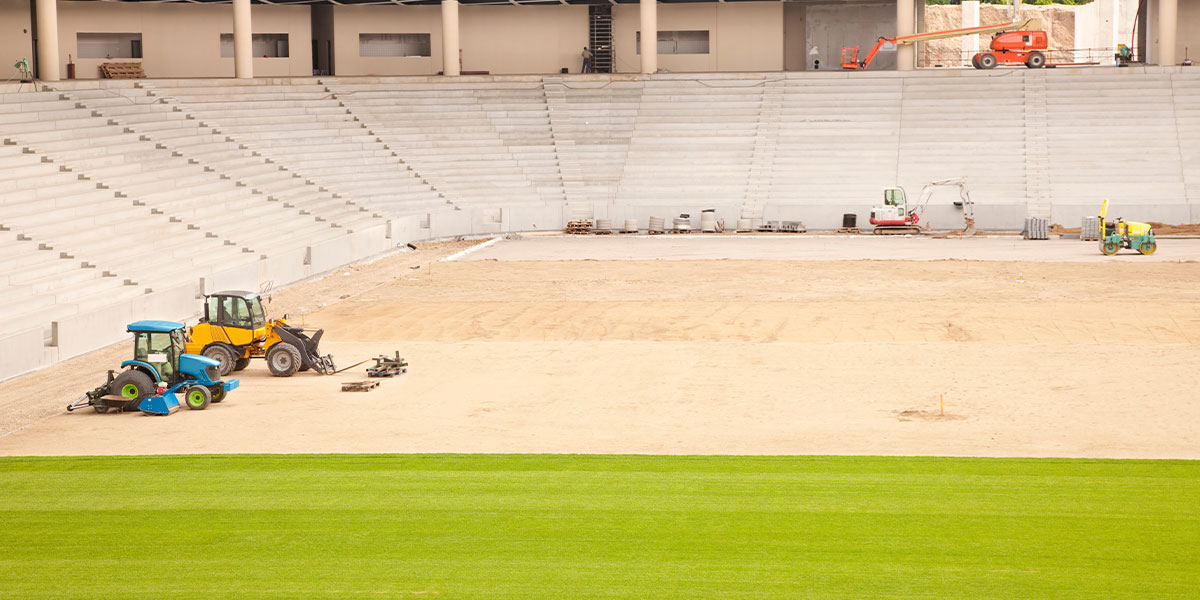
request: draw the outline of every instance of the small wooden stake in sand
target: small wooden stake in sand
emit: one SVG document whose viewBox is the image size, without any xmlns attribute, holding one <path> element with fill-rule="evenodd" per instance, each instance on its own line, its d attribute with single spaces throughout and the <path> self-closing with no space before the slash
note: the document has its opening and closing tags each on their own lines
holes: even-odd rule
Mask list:
<svg viewBox="0 0 1200 600">
<path fill-rule="evenodd" d="M 940 412 L 940 416 L 944 416 L 944 394 L 940 394 L 939 396 Z"/>
</svg>

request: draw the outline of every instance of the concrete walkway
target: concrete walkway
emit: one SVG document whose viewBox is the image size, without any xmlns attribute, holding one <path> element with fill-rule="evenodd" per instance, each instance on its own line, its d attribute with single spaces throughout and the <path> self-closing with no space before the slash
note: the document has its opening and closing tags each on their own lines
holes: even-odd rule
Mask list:
<svg viewBox="0 0 1200 600">
<path fill-rule="evenodd" d="M 1105 257 L 1099 250 L 1097 243 L 1058 239 L 1031 241 L 1014 236 L 979 237 L 964 239 L 939 239 L 915 237 L 834 236 L 830 235 L 762 236 L 709 235 L 695 233 L 685 235 L 533 236 L 504 240 L 457 259 L 516 261 L 552 260 L 696 260 L 710 259 L 827 261 L 836 260 L 907 260 L 911 261 L 958 260 L 1037 262 L 1099 262 L 1106 261 L 1167 262 L 1200 261 L 1200 239 L 1158 238 L 1158 252 L 1148 257 L 1126 249 L 1114 257 Z"/>
</svg>

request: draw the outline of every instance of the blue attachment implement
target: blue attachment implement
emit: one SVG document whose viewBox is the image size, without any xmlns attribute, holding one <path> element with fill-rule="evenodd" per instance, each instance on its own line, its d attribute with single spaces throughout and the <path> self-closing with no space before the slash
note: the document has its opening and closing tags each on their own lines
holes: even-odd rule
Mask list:
<svg viewBox="0 0 1200 600">
<path fill-rule="evenodd" d="M 197 383 L 194 381 L 184 381 L 176 384 L 170 387 L 161 395 L 149 396 L 143 399 L 138 405 L 138 409 L 144 413 L 158 415 L 168 415 L 180 409 L 180 404 L 178 399 L 175 394 L 179 389 Z"/>
<path fill-rule="evenodd" d="M 240 385 L 240 379 L 233 379 L 223 381 L 224 390 L 227 392 L 231 390 L 237 389 Z"/>
</svg>

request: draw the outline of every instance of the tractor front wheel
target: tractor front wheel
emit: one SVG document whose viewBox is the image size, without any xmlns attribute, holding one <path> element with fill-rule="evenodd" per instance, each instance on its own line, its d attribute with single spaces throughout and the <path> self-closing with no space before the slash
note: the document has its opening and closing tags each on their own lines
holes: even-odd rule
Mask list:
<svg viewBox="0 0 1200 600">
<path fill-rule="evenodd" d="M 202 410 L 208 407 L 211 401 L 211 393 L 207 387 L 198 385 L 194 385 L 186 388 L 185 395 L 185 403 L 190 410 Z"/>
<path fill-rule="evenodd" d="M 223 382 L 208 387 L 211 397 L 211 403 L 218 403 L 224 400 L 227 394 Z"/>
<path fill-rule="evenodd" d="M 1149 255 L 1153 254 L 1156 250 L 1156 242 L 1153 240 L 1147 240 L 1143 241 L 1139 248 L 1139 252 L 1144 255 Z"/>
<path fill-rule="evenodd" d="M 235 369 L 235 356 L 233 351 L 229 348 L 223 345 L 217 344 L 211 344 L 203 349 L 202 354 L 206 357 L 215 360 L 219 363 L 217 367 L 218 372 L 221 377 L 226 376 Z"/>
<path fill-rule="evenodd" d="M 129 369 L 118 375 L 109 386 L 110 393 L 120 396 L 128 400 L 123 410 L 135 410 L 142 399 L 154 395 L 156 387 L 155 383 L 150 376 L 143 372 L 135 369 Z"/>
<path fill-rule="evenodd" d="M 301 364 L 301 356 L 299 350 L 292 345 L 286 342 L 280 342 L 271 347 L 267 354 L 266 358 L 269 369 L 274 376 L 281 377 L 289 377 L 298 371 Z"/>
<path fill-rule="evenodd" d="M 1033 52 L 1028 55 L 1025 64 L 1027 67 L 1032 69 L 1041 68 L 1045 65 L 1046 60 L 1045 55 L 1040 52 Z"/>
<path fill-rule="evenodd" d="M 997 64 L 997 59 L 995 55 L 991 53 L 984 53 L 979 55 L 978 61 L 980 69 L 993 69 Z"/>
<path fill-rule="evenodd" d="M 1103 254 L 1110 256 L 1117 254 L 1120 248 L 1120 244 L 1118 242 L 1111 240 L 1105 240 L 1101 247 Z"/>
</svg>

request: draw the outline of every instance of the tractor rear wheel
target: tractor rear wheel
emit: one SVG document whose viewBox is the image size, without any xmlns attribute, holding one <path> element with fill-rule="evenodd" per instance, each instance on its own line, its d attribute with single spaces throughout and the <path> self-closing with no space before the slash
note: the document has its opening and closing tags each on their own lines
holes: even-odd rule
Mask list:
<svg viewBox="0 0 1200 600">
<path fill-rule="evenodd" d="M 211 344 L 204 348 L 202 352 L 203 356 L 215 360 L 220 364 L 217 367 L 218 374 L 222 377 L 226 376 L 235 369 L 235 365 L 236 359 L 233 351 L 226 346 L 219 344 Z"/>
<path fill-rule="evenodd" d="M 301 356 L 299 350 L 292 345 L 286 342 L 279 342 L 271 347 L 267 354 L 266 358 L 269 369 L 274 376 L 281 377 L 289 377 L 298 371 L 301 364 Z"/>
<path fill-rule="evenodd" d="M 995 55 L 991 53 L 984 53 L 979 55 L 978 61 L 980 69 L 993 69 L 997 64 L 997 59 Z"/>
<path fill-rule="evenodd" d="M 120 396 L 128 400 L 127 404 L 122 408 L 126 410 L 135 410 L 142 399 L 153 395 L 156 389 L 155 383 L 150 376 L 143 372 L 135 369 L 129 369 L 118 375 L 109 387 L 110 393 Z"/>
<path fill-rule="evenodd" d="M 1040 52 L 1031 52 L 1027 58 L 1025 64 L 1028 68 L 1042 68 L 1046 63 L 1045 55 Z"/>
<path fill-rule="evenodd" d="M 207 387 L 199 385 L 194 385 L 186 388 L 185 393 L 185 403 L 190 410 L 202 410 L 208 407 L 211 401 L 211 393 Z"/>
<path fill-rule="evenodd" d="M 1153 254 L 1156 250 L 1156 242 L 1153 240 L 1145 240 L 1139 248 L 1139 252 L 1144 255 L 1149 255 Z"/>
</svg>

